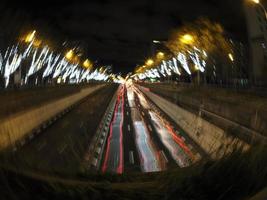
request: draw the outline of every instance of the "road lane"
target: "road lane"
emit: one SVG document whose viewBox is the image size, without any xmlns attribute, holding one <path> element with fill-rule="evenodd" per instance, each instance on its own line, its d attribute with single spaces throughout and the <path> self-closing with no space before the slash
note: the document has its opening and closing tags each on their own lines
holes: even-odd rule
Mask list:
<svg viewBox="0 0 267 200">
<path fill-rule="evenodd" d="M 112 123 L 110 125 L 110 131 L 108 139 L 104 161 L 102 168 L 102 172 L 107 172 L 116 173 L 120 174 L 123 173 L 123 130 L 122 130 L 124 118 L 124 87 L 122 84 L 119 89 L 117 101 L 114 114 Z"/>
<path fill-rule="evenodd" d="M 131 108 L 131 115 L 133 126 L 135 137 L 135 141 L 140 161 L 140 165 L 141 171 L 146 172 L 152 172 L 164 170 L 164 165 L 162 164 L 162 160 L 157 147 L 152 141 L 148 130 L 139 110 L 136 108 L 135 99 L 135 95 L 132 86 L 128 86 L 127 89 L 127 93 L 129 104 Z"/>
<path fill-rule="evenodd" d="M 194 158 L 194 156 L 191 151 L 190 149 L 181 137 L 176 134 L 169 122 L 160 115 L 156 110 L 152 108 L 140 90 L 135 87 L 134 91 L 141 105 L 140 109 L 143 109 L 142 113 L 147 113 L 150 122 L 153 126 L 156 133 L 161 142 L 169 153 L 174 161 L 176 162 L 179 167 L 184 167 L 189 166 Z"/>
<path fill-rule="evenodd" d="M 179 166 L 180 167 L 185 167 L 190 165 L 191 163 L 190 155 L 191 157 L 190 151 L 184 151 L 184 149 L 180 147 L 183 145 L 184 145 L 180 140 L 179 144 L 175 141 L 173 137 L 165 126 L 164 122 L 160 116 L 156 113 L 152 111 L 149 111 L 149 114 L 154 127 L 160 139 L 164 145 L 168 150 L 173 158 Z M 189 152 L 189 155 L 186 153 Z"/>
<path fill-rule="evenodd" d="M 129 91 L 125 92 L 125 103 L 125 112 L 126 114 L 124 118 L 124 125 L 123 129 L 124 133 L 123 139 L 124 149 L 124 171 L 125 173 L 130 172 L 141 172 L 140 166 L 139 155 L 136 147 L 134 130 L 133 129 L 133 125 L 131 115 L 132 98 L 131 93 L 128 97 L 128 92 Z"/>
</svg>

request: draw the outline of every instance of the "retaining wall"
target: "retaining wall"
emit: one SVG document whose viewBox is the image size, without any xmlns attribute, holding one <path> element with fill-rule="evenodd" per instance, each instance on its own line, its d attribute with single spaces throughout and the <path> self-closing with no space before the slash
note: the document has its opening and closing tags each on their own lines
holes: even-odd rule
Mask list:
<svg viewBox="0 0 267 200">
<path fill-rule="evenodd" d="M 0 151 L 14 145 L 18 141 L 22 139 L 32 132 L 35 128 L 39 126 L 43 123 L 70 106 L 71 106 L 80 100 L 84 98 L 95 91 L 105 86 L 103 85 L 98 85 L 96 86 L 82 89 L 79 93 L 76 93 L 67 97 L 62 98 L 53 102 L 48 103 L 36 108 L 31 109 L 17 114 L 9 117 L 5 119 L 0 122 Z"/>
<path fill-rule="evenodd" d="M 192 113 L 184 109 L 161 97 L 151 92 L 147 88 L 140 87 L 144 94 L 162 110 L 194 140 L 211 158 L 215 159 L 220 158 L 227 153 L 231 152 L 234 148 L 239 146 L 244 145 L 244 148 L 248 148 L 249 145 L 237 138 L 235 138 L 228 134 L 222 129 L 216 126 L 205 120 L 198 115 Z"/>
</svg>

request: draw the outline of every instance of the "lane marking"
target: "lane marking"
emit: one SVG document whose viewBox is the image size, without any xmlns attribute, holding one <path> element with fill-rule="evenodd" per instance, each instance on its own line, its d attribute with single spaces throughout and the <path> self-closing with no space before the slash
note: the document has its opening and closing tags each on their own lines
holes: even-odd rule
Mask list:
<svg viewBox="0 0 267 200">
<path fill-rule="evenodd" d="M 128 130 L 130 133 L 131 129 L 131 128 L 129 124 L 128 125 Z"/>
<path fill-rule="evenodd" d="M 168 160 L 163 150 L 159 151 L 161 152 L 161 154 L 165 160 L 167 164 L 168 162 Z"/>
<path fill-rule="evenodd" d="M 130 164 L 134 164 L 135 160 L 134 162 L 134 158 L 133 151 L 129 151 L 129 160 Z"/>
<path fill-rule="evenodd" d="M 148 125 L 148 129 L 152 132 L 152 128 L 151 125 Z"/>
</svg>

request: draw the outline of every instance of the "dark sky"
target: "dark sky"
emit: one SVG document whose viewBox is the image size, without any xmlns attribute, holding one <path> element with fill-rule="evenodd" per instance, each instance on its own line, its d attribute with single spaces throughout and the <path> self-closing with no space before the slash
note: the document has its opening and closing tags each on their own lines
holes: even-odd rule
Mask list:
<svg viewBox="0 0 267 200">
<path fill-rule="evenodd" d="M 149 56 L 151 42 L 153 39 L 164 40 L 168 38 L 170 31 L 181 26 L 184 22 L 193 20 L 200 16 L 206 16 L 223 24 L 228 31 L 243 41 L 246 37 L 245 32 L 245 24 L 242 13 L 241 0 L 130 0 L 64 0 L 55 0 L 35 1 L 35 3 L 28 1 L 22 1 L 14 3 L 15 1 L 10 0 L 2 3 L 2 10 L 6 12 L 14 13 L 19 17 L 18 24 L 23 22 L 34 28 L 50 30 L 50 35 L 54 35 L 61 40 L 75 41 L 81 43 L 87 51 L 90 58 L 105 64 L 112 64 L 115 71 L 130 71 L 138 64 L 142 64 L 145 58 Z"/>
</svg>

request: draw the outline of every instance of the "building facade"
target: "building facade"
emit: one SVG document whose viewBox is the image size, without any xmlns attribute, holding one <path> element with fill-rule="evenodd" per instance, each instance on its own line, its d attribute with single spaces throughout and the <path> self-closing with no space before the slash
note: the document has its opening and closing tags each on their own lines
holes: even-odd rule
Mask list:
<svg viewBox="0 0 267 200">
<path fill-rule="evenodd" d="M 256 4 L 249 1 L 245 1 L 244 5 L 247 24 L 250 50 L 250 78 L 253 83 L 257 86 L 267 86 L 267 22 L 265 10 L 264 5 L 260 4 Z"/>
</svg>

